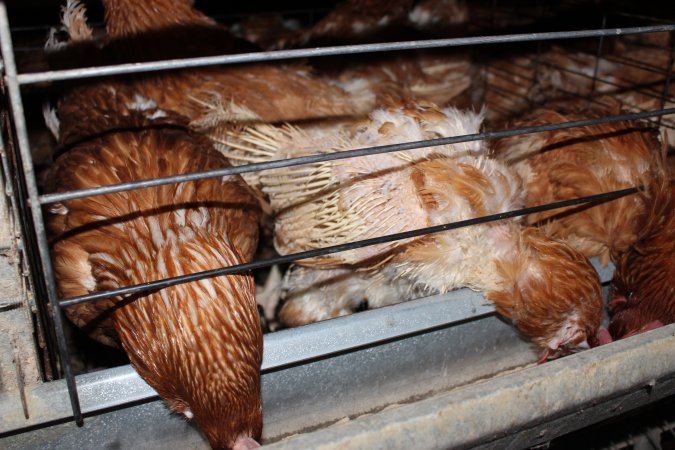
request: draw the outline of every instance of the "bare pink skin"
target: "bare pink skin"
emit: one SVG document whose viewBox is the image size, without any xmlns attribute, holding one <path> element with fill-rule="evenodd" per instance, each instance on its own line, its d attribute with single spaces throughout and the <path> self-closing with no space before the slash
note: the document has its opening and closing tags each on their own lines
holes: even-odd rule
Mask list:
<svg viewBox="0 0 675 450">
<path fill-rule="evenodd" d="M 261 447 L 259 443 L 253 439 L 249 437 L 242 437 L 237 439 L 232 448 L 232 450 L 250 450 L 255 449 Z"/>
<path fill-rule="evenodd" d="M 550 356 L 553 360 L 557 357 L 572 353 L 580 352 L 589 348 L 588 344 L 585 340 L 583 345 L 577 345 L 576 347 L 572 348 L 567 347 L 564 342 L 558 349 L 547 348 L 543 351 L 537 361 L 538 365 L 547 361 Z M 613 339 L 608 330 L 603 325 L 598 328 L 594 341 L 590 341 L 593 347 L 613 342 Z"/>
<path fill-rule="evenodd" d="M 604 327 L 600 327 L 597 336 L 598 341 L 598 345 L 604 345 L 613 342 L 614 340 L 608 330 Z"/>
</svg>

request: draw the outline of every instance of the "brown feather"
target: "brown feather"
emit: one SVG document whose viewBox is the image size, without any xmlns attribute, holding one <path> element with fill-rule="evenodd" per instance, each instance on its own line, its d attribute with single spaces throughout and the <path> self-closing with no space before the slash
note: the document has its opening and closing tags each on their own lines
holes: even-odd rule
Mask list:
<svg viewBox="0 0 675 450">
<path fill-rule="evenodd" d="M 93 91 L 104 88 L 124 102 L 132 104 L 139 98 L 147 104 L 152 101 L 154 108 L 145 115 L 150 116 L 153 112 L 180 114 L 193 128 L 207 133 L 218 126 L 235 122 L 272 122 L 291 121 L 325 117 L 339 117 L 365 113 L 369 105 L 362 105 L 352 96 L 337 86 L 316 76 L 308 66 L 302 63 L 289 63 L 195 68 L 158 73 L 154 72 L 134 75 L 132 79 L 121 77 L 103 82 L 97 79 L 92 82 L 79 80 L 79 99 L 67 100 L 71 104 L 90 103 L 89 94 Z M 107 36 L 102 42 L 79 42 L 64 51 L 51 53 L 52 68 L 79 67 L 83 65 L 105 65 L 167 59 L 213 56 L 256 50 L 249 45 L 233 37 L 227 29 L 194 9 L 191 2 L 183 0 L 151 0 L 140 2 L 125 0 L 105 0 L 105 7 Z M 82 111 L 59 111 L 63 136 L 81 135 L 78 131 L 83 125 Z M 85 88 L 90 83 L 90 92 Z"/>
<path fill-rule="evenodd" d="M 641 195 L 644 199 L 645 210 L 638 220 L 638 233 L 636 242 L 617 259 L 613 282 L 614 292 L 614 301 L 609 305 L 617 305 L 610 308 L 611 317 L 609 330 L 613 337 L 617 339 L 639 332 L 651 323 L 657 321 L 664 325 L 675 322 L 675 186 L 667 174 L 663 174 L 649 185 L 649 190 Z"/>
<path fill-rule="evenodd" d="M 412 0 L 342 0 L 329 13 L 310 28 L 302 31 L 291 37 L 278 43 L 278 47 L 287 47 L 309 45 L 315 46 L 329 43 L 354 41 L 377 37 L 381 37 L 383 30 L 391 31 L 406 24 L 408 13 L 413 2 Z"/>
<path fill-rule="evenodd" d="M 191 413 L 214 447 L 229 448 L 241 436 L 259 437 L 261 429 L 259 370 L 262 356 L 262 337 L 251 274 L 241 274 L 208 279 L 166 288 L 155 292 L 81 304 L 67 309 L 67 316 L 99 340 L 108 344 L 121 343 L 141 376 L 156 389 L 174 411 Z M 53 257 L 59 294 L 66 297 L 232 265 L 250 260 L 256 247 L 259 213 L 256 200 L 238 176 L 174 184 L 66 201 L 52 207 L 48 222 L 53 245 Z M 48 191 L 57 192 L 226 167 L 228 162 L 204 138 L 173 127 L 110 132 L 77 145 L 59 158 L 51 170 Z"/>
<path fill-rule="evenodd" d="M 498 140 L 495 147 L 495 154 L 515 166 L 527 185 L 527 206 L 532 206 L 623 189 L 641 184 L 647 179 L 647 169 L 660 148 L 654 132 L 635 122 L 614 122 L 603 124 L 517 136 Z M 529 215 L 526 220 L 531 224 L 543 225 L 549 235 L 567 239 L 587 256 L 617 254 L 625 250 L 636 238 L 636 221 L 643 208 L 641 197 L 629 196 L 619 199 Z M 599 109 L 581 113 L 579 104 L 561 102 L 536 111 L 524 119 L 518 121 L 512 126 L 521 127 L 586 119 L 619 112 Z"/>
<path fill-rule="evenodd" d="M 497 268 L 505 280 L 509 280 L 513 285 L 507 284 L 504 289 L 489 292 L 486 297 L 494 302 L 499 313 L 511 319 L 521 332 L 532 337 L 535 343 L 545 348 L 553 343 L 572 348 L 586 339 L 592 346 L 602 319 L 602 296 L 596 271 L 585 257 L 561 241 L 552 240 L 536 229 L 530 228 L 521 232 L 517 250 L 514 258 L 497 260 Z M 574 329 L 578 333 L 570 336 L 565 334 L 566 328 Z M 585 293 L 582 302 L 578 297 L 581 292 Z"/>
<path fill-rule="evenodd" d="M 217 22 L 193 8 L 193 1 L 187 0 L 156 0 L 140 2 L 132 0 L 102 0 L 105 10 L 106 35 L 110 38 L 119 38 L 141 34 L 150 30 L 179 27 L 186 25 L 200 25 L 210 27 L 215 27 Z"/>
</svg>

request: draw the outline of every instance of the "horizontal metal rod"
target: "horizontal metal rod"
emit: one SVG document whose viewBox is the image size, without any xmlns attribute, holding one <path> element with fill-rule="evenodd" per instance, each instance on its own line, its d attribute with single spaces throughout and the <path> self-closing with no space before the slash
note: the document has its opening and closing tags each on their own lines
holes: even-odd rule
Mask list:
<svg viewBox="0 0 675 450">
<path fill-rule="evenodd" d="M 403 143 L 322 154 L 318 154 L 280 160 L 275 160 L 201 172 L 169 176 L 72 191 L 58 193 L 46 194 L 39 197 L 40 204 L 48 204 L 80 198 L 152 187 L 163 185 L 265 170 L 351 158 L 419 148 L 453 144 L 484 139 L 493 139 L 532 133 L 585 126 L 618 121 L 635 120 L 671 114 L 675 114 L 675 108 L 649 111 L 574 121 L 555 123 L 507 130 L 486 132 L 421 141 Z"/>
<path fill-rule="evenodd" d="M 519 42 L 581 38 L 675 31 L 675 25 L 657 25 L 651 26 L 554 32 L 525 33 L 505 35 L 423 40 L 323 47 L 316 48 L 270 51 L 203 57 L 188 58 L 139 63 L 131 63 L 115 65 L 21 74 L 17 75 L 19 84 L 24 85 L 84 78 L 138 73 L 164 70 L 200 67 L 211 65 L 249 63 L 313 57 L 407 50 Z"/>
<path fill-rule="evenodd" d="M 92 301 L 133 294 L 145 291 L 157 290 L 180 284 L 217 276 L 229 275 L 279 264 L 288 263 L 368 246 L 390 242 L 490 222 L 586 203 L 614 199 L 638 192 L 640 188 L 633 187 L 626 189 L 526 208 L 429 227 L 341 244 L 290 254 L 268 259 L 246 263 L 153 281 L 111 290 L 102 291 L 80 296 L 72 297 L 60 300 L 61 307 L 66 307 Z"/>
</svg>

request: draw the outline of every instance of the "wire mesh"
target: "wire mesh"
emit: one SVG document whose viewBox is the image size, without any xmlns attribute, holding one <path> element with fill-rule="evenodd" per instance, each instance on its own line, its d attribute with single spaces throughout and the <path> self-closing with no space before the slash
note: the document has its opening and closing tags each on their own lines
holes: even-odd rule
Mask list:
<svg viewBox="0 0 675 450">
<path fill-rule="evenodd" d="M 673 59 L 671 46 L 670 63 L 664 73 L 665 83 L 662 93 L 653 95 L 660 100 L 660 109 L 587 120 L 500 131 L 493 131 L 426 141 L 405 143 L 289 159 L 160 178 L 56 194 L 39 195 L 27 136 L 26 121 L 22 108 L 21 87 L 40 83 L 168 70 L 192 68 L 220 64 L 236 64 L 352 54 L 436 48 L 535 42 L 539 47 L 542 42 L 590 38 L 599 38 L 591 80 L 590 99 L 596 94 L 605 37 L 675 31 L 675 24 L 606 28 L 607 20 L 604 16 L 600 29 L 553 32 L 540 32 L 403 42 L 393 42 L 264 52 L 96 67 L 18 74 L 14 63 L 10 32 L 5 4 L 0 2 L 0 35 L 6 80 L 26 188 L 25 199 L 29 208 L 37 241 L 41 270 L 49 304 L 53 305 L 52 314 L 63 371 L 67 382 L 75 420 L 82 423 L 77 391 L 65 338 L 60 308 L 91 301 L 153 290 L 209 277 L 230 274 L 371 245 L 488 222 L 571 205 L 615 198 L 637 192 L 638 187 L 598 195 L 454 223 L 318 249 L 245 264 L 171 278 L 65 299 L 58 298 L 41 209 L 42 205 L 96 195 L 101 195 L 168 184 L 332 160 L 477 140 L 488 139 L 617 121 L 656 118 L 675 113 L 675 108 L 667 108 Z M 544 65 L 555 66 L 540 59 L 540 46 L 535 61 L 532 82 L 537 83 L 540 67 Z M 641 66 L 646 69 L 662 73 L 662 68 Z M 489 86 L 491 90 L 499 92 L 499 87 Z M 512 93 L 502 88 L 501 95 Z M 531 108 L 534 104 L 529 97 L 527 103 Z M 493 15 L 491 21 L 493 25 L 497 19 Z M 575 72 L 581 76 L 589 76 L 582 72 Z M 556 67 L 561 70 L 571 70 L 563 67 Z"/>
</svg>

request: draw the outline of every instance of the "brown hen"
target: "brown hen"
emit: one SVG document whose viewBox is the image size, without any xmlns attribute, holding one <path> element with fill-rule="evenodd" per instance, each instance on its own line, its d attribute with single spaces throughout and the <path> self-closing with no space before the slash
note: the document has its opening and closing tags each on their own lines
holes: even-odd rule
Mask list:
<svg viewBox="0 0 675 450">
<path fill-rule="evenodd" d="M 476 225 L 422 237 L 375 245 L 301 261 L 286 277 L 287 300 L 280 313 L 286 324 L 297 325 L 350 313 L 366 301 L 371 308 L 381 306 L 465 286 L 483 292 L 514 325 L 548 353 L 586 348 L 594 342 L 602 314 L 600 284 L 594 269 L 580 253 L 538 231 L 508 221 Z M 268 196 L 275 213 L 275 247 L 284 254 L 499 213 L 517 208 L 524 202 L 519 177 L 501 162 L 485 157 L 486 147 L 476 141 L 310 164 L 263 172 L 255 183 Z M 327 153 L 358 148 L 476 133 L 480 129 L 481 115 L 427 104 L 410 104 L 403 107 L 377 110 L 365 121 L 280 127 L 260 126 L 246 128 L 230 138 L 233 154 L 249 153 L 279 160 L 319 152 Z"/>
<path fill-rule="evenodd" d="M 81 304 L 67 309 L 67 316 L 99 341 L 111 345 L 121 344 L 137 371 L 167 402 L 171 409 L 195 421 L 215 448 L 231 448 L 259 437 L 261 430 L 260 377 L 259 372 L 262 356 L 262 337 L 251 275 L 242 274 L 207 279 L 131 296 Z M 59 295 L 68 297 L 237 264 L 249 260 L 256 247 L 258 211 L 256 202 L 239 177 L 196 181 L 67 201 L 51 206 L 48 220 Z M 208 141 L 178 128 L 159 127 L 154 129 L 112 132 L 85 140 L 60 157 L 52 167 L 48 184 L 51 193 L 225 167 L 227 163 Z"/>
<path fill-rule="evenodd" d="M 415 38 L 443 35 L 457 35 L 469 21 L 469 8 L 465 1 L 461 0 L 344 0 L 339 2 L 321 19 L 307 28 L 293 32 L 283 28 L 280 33 L 272 34 L 279 30 L 278 25 L 266 33 L 254 32 L 249 34 L 259 42 L 264 42 L 266 49 L 348 44 L 353 43 L 397 41 Z M 242 27 L 257 31 L 258 25 L 254 24 L 243 22 Z"/>
<path fill-rule="evenodd" d="M 270 122 L 307 119 L 321 117 L 337 117 L 365 112 L 359 101 L 338 87 L 318 78 L 307 65 L 295 63 L 281 65 L 255 64 L 219 67 L 215 66 L 136 75 L 133 79 L 134 93 L 165 111 L 173 111 L 188 117 L 192 128 L 205 132 L 221 123 L 240 122 Z M 104 39 L 100 42 L 89 40 L 76 32 L 71 32 L 71 42 L 78 44 L 69 46 L 66 52 L 57 52 L 52 58 L 55 67 L 99 65 L 227 54 L 256 49 L 236 39 L 222 26 L 193 8 L 192 2 L 181 0 L 151 0 L 140 2 L 128 0 L 104 0 L 106 26 Z M 80 8 L 78 20 L 67 24 L 72 31 L 87 28 L 81 24 L 86 19 L 77 1 L 68 4 L 70 10 Z M 122 89 L 126 81 L 123 77 L 110 82 L 115 89 Z M 80 84 L 78 93 L 84 101 L 91 95 Z M 68 115 L 60 119 L 80 123 L 82 116 Z M 99 89 L 99 84 L 95 81 L 90 89 Z M 73 16 L 67 10 L 65 16 Z"/>
<path fill-rule="evenodd" d="M 383 38 L 383 32 L 390 32 L 405 25 L 407 21 L 407 16 L 414 0 L 344 0 L 339 3 L 314 25 L 284 39 L 280 39 L 274 47 L 282 48 L 304 46 L 315 46 L 327 44 L 360 42 L 364 40 Z"/>
<path fill-rule="evenodd" d="M 532 106 L 556 100 L 578 99 L 580 103 L 594 102 L 601 107 L 612 108 L 616 98 L 622 103 L 622 108 L 633 113 L 674 107 L 675 82 L 666 76 L 672 72 L 673 63 L 667 33 L 650 33 L 645 35 L 627 36 L 611 40 L 611 50 L 607 50 L 602 58 L 598 59 L 596 50 L 585 52 L 555 45 L 541 51 L 533 51 L 516 54 L 508 53 L 503 57 L 489 60 L 484 67 L 485 87 L 485 102 L 487 106 L 487 118 L 493 125 L 500 125 L 507 119 L 511 119 L 531 111 Z M 675 120 L 672 115 L 660 117 L 660 123 L 670 146 L 675 146 Z M 657 45 L 646 45 L 635 40 L 656 40 Z"/>
<path fill-rule="evenodd" d="M 519 136 L 500 140 L 497 144 L 497 155 L 512 163 L 527 185 L 527 205 L 534 205 L 592 195 L 643 185 L 649 186 L 648 192 L 636 194 L 609 201 L 569 208 L 563 211 L 531 215 L 527 220 L 541 225 L 547 234 L 565 239 L 588 256 L 599 255 L 605 264 L 611 259 L 616 264 L 614 300 L 610 301 L 610 334 L 615 338 L 621 338 L 673 321 L 673 229 L 675 225 L 670 177 L 661 162 L 660 147 L 655 131 L 635 122 L 614 122 L 605 124 Z M 597 108 L 585 113 L 569 109 L 569 104 L 557 103 L 557 109 L 540 109 L 514 125 L 525 126 L 585 119 L 620 112 Z"/>
<path fill-rule="evenodd" d="M 494 155 L 510 163 L 522 178 L 527 192 L 526 205 L 532 206 L 623 189 L 642 184 L 649 178 L 649 166 L 661 148 L 654 131 L 637 122 L 612 122 L 590 126 L 556 130 L 499 139 L 494 145 Z M 589 257 L 599 255 L 606 265 L 610 256 L 624 252 L 636 240 L 637 220 L 644 207 L 641 196 L 633 195 L 593 205 L 586 205 L 530 215 L 526 219 L 528 223 L 542 225 L 549 235 L 565 239 Z M 587 119 L 620 113 L 618 105 L 611 109 L 596 107 L 586 110 L 587 102 L 558 102 L 545 108 L 541 108 L 510 125 L 515 128 Z"/>
<path fill-rule="evenodd" d="M 616 267 L 613 282 L 613 299 L 609 302 L 610 318 L 609 332 L 616 340 L 625 337 L 660 326 L 675 322 L 675 186 L 669 177 L 663 176 L 650 185 L 648 190 L 644 195 L 644 210 L 638 219 L 638 230 L 636 242 L 615 260 Z"/>
<path fill-rule="evenodd" d="M 261 433 L 260 367 L 262 358 L 262 333 L 254 295 L 255 287 L 250 273 L 206 279 L 129 296 L 80 304 L 66 309 L 67 316 L 102 344 L 122 345 L 140 376 L 152 386 L 174 411 L 195 422 L 214 448 L 251 448 Z M 257 201 L 239 176 L 180 183 L 73 200 L 51 205 L 47 219 L 59 296 L 70 297 L 238 264 L 250 260 L 256 248 L 260 213 Z M 60 192 L 227 167 L 228 163 L 207 138 L 188 130 L 185 117 L 158 108 L 156 102 L 142 95 L 144 84 L 129 80 L 95 80 L 83 88 L 76 88 L 63 98 L 58 111 L 61 122 L 59 144 L 63 153 L 52 166 L 47 181 L 47 192 Z"/>
</svg>

